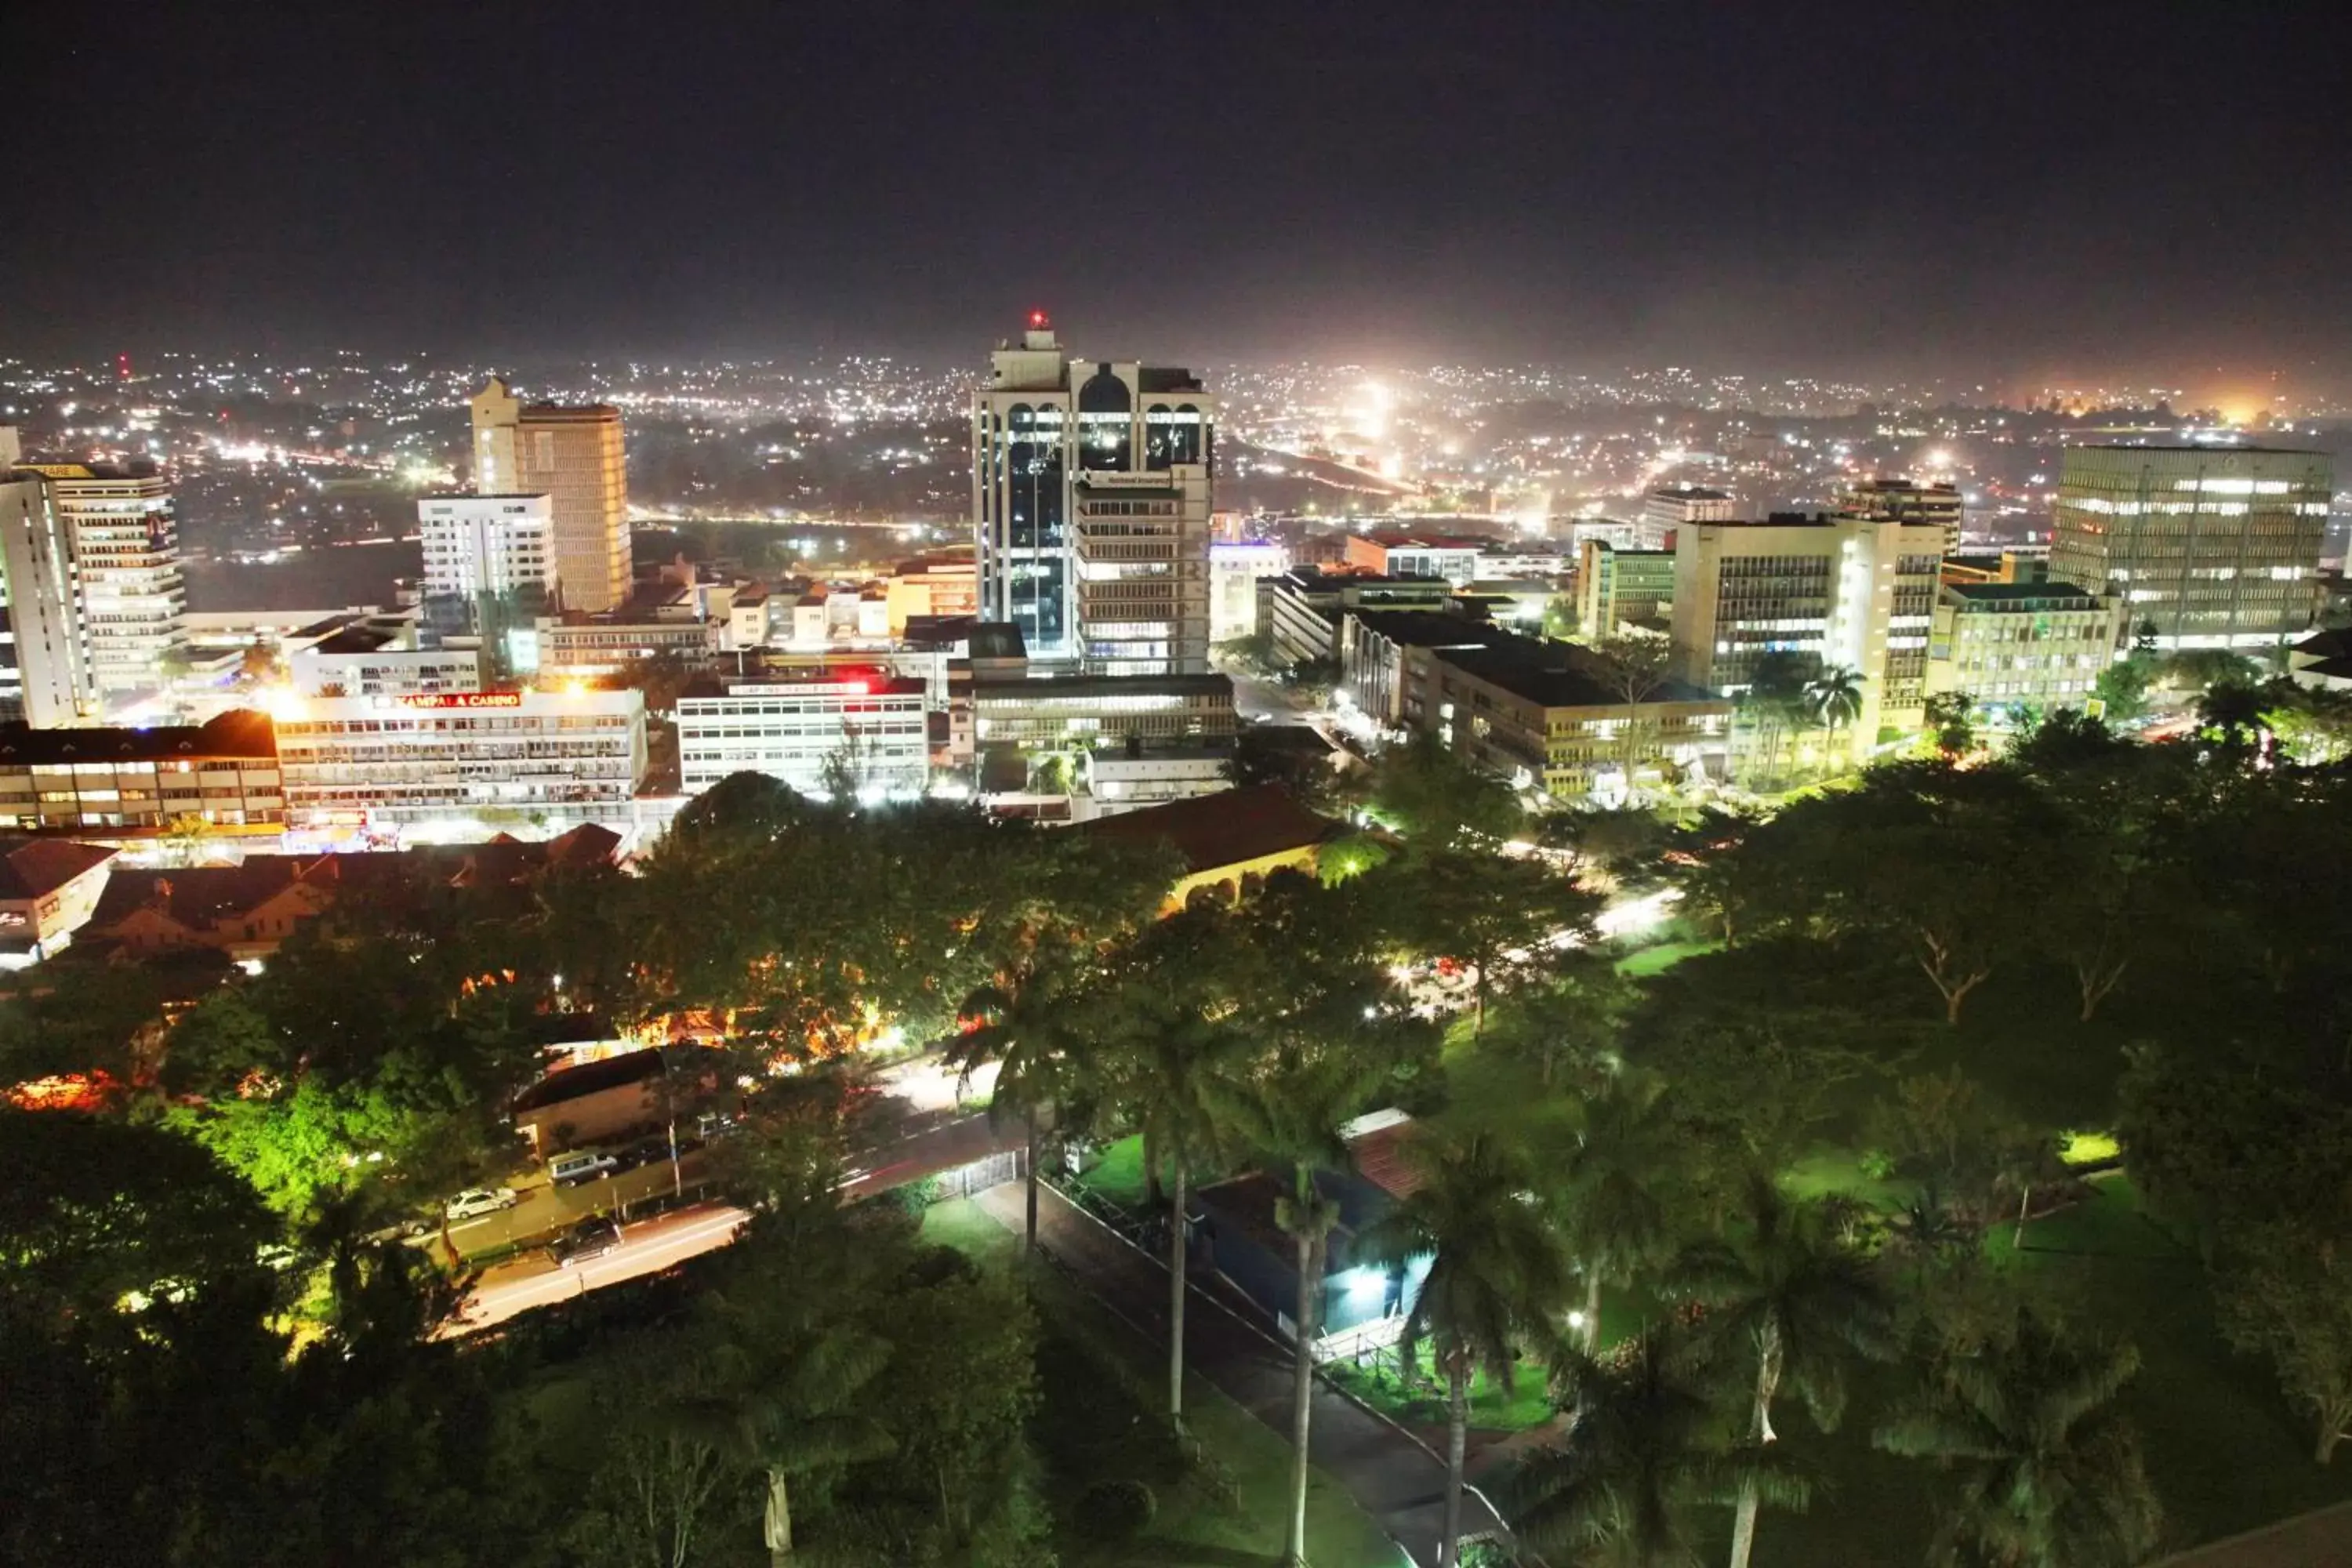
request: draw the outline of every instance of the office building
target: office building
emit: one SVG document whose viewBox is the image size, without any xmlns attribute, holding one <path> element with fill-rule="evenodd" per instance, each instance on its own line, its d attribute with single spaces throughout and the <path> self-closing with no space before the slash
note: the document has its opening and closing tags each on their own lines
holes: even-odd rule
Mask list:
<svg viewBox="0 0 2352 1568">
<path fill-rule="evenodd" d="M 640 661 L 659 658 L 702 665 L 719 653 L 728 627 L 725 621 L 616 619 L 582 616 L 541 617 L 533 631 L 530 668 L 543 676 L 593 678 L 620 673 Z"/>
<path fill-rule="evenodd" d="M 2316 575 L 2332 497 L 2332 460 L 2320 452 L 2250 447 L 2166 447 L 2096 446 L 2065 449 L 2054 506 L 2051 577 L 2122 602 L 2125 636 L 2150 626 L 2158 648 L 2263 647 L 2283 643 L 2311 625 L 2316 602 Z"/>
<path fill-rule="evenodd" d="M 1942 533 L 1945 555 L 1955 553 L 1960 547 L 1964 508 L 1961 493 L 1955 484 L 1921 481 L 1914 479 L 1874 477 L 1849 486 L 1837 507 L 1840 514 L 1860 518 L 1881 518 L 1936 527 Z"/>
<path fill-rule="evenodd" d="M 971 695 L 975 744 L 982 749 L 1009 747 L 1023 750 L 1126 744 L 1130 739 L 1145 746 L 1179 742 L 1231 742 L 1237 730 L 1232 681 L 1218 674 L 1176 674 L 1150 677 L 1067 676 L 1053 678 L 974 675 Z"/>
<path fill-rule="evenodd" d="M 460 692 L 373 698 L 289 699 L 277 710 L 275 730 L 289 823 L 301 826 L 381 826 L 463 819 L 484 812 L 555 822 L 607 821 L 625 817 L 648 767 L 643 693 L 633 689 L 571 692 Z"/>
<path fill-rule="evenodd" d="M 1442 579 L 1455 586 L 1465 585 L 1482 575 L 1482 557 L 1505 550 L 1500 542 L 1487 537 L 1412 533 L 1393 530 L 1350 535 L 1345 542 L 1343 560 L 1348 566 L 1370 575 Z M 1493 575 L 1510 574 L 1499 569 Z"/>
<path fill-rule="evenodd" d="M 1625 623 L 1654 623 L 1670 609 L 1673 601 L 1675 552 L 1621 550 L 1594 538 L 1581 543 L 1577 583 L 1577 628 L 1591 638 L 1615 636 Z"/>
<path fill-rule="evenodd" d="M 268 716 L 240 710 L 198 726 L 47 730 L 0 725 L 0 828 L 112 837 L 153 836 L 183 821 L 197 821 L 216 831 L 278 833 L 284 822 L 284 802 L 275 740 Z"/>
<path fill-rule="evenodd" d="M 938 616 L 971 616 L 980 613 L 977 563 L 967 554 L 919 559 L 900 563 L 884 585 L 887 636 L 900 637 L 908 620 Z"/>
<path fill-rule="evenodd" d="M 0 427 L 0 722 L 22 721 L 42 729 L 73 725 L 95 716 L 96 694 L 89 672 L 74 584 L 69 530 L 57 511 L 47 479 L 36 473 L 10 471 L 16 455 L 14 431 Z"/>
<path fill-rule="evenodd" d="M 530 618 L 557 609 L 561 589 L 554 546 L 551 500 L 546 494 L 432 495 L 419 500 L 418 513 L 423 558 L 420 589 L 428 607 L 444 603 L 462 607 L 470 625 L 478 621 L 476 606 L 488 595 L 511 601 Z"/>
<path fill-rule="evenodd" d="M 1339 655 L 1338 633 L 1342 613 L 1352 608 L 1441 608 L 1453 597 L 1453 585 L 1442 576 L 1389 577 L 1297 566 L 1275 577 L 1257 580 L 1258 627 L 1268 634 L 1275 657 L 1286 665 L 1333 659 Z"/>
<path fill-rule="evenodd" d="M 169 482 L 156 472 L 75 464 L 35 464 L 16 470 L 47 479 L 52 503 L 71 551 L 88 679 L 99 699 L 156 689 L 185 640 L 182 619 L 185 605 L 178 541 Z"/>
<path fill-rule="evenodd" d="M 1679 528 L 1671 622 L 1674 672 L 1684 681 L 1728 696 L 1745 691 L 1763 654 L 1795 654 L 1808 678 L 1826 668 L 1852 669 L 1863 678 L 1864 709 L 1849 731 L 1858 757 L 1874 744 L 1882 729 L 1914 730 L 1922 722 L 1928 632 L 1939 581 L 1943 533 L 1937 526 L 1878 519 L 1777 514 L 1764 522 L 1703 522 Z"/>
<path fill-rule="evenodd" d="M 2030 710 L 2082 709 L 2092 695 L 2099 673 L 2112 663 L 2118 637 L 2119 605 L 2065 584 L 2031 583 L 1946 584 L 1940 588 L 1931 626 L 1927 679 L 1927 693 L 1967 692 L 1986 708 L 2015 714 Z"/>
<path fill-rule="evenodd" d="M 548 500 L 553 569 L 568 607 L 593 613 L 610 611 L 626 599 L 632 577 L 623 432 L 618 411 L 608 405 L 521 405 L 501 379 L 493 378 L 470 402 L 475 446 L 475 488 L 478 497 L 491 498 L 544 495 Z"/>
<path fill-rule="evenodd" d="M 684 790 L 696 795 L 736 773 L 755 772 L 773 777 L 807 795 L 830 795 L 837 774 L 849 779 L 859 794 L 904 798 L 922 794 L 929 779 L 929 696 L 926 681 L 871 668 L 815 671 L 797 679 L 742 682 L 694 689 L 678 698 L 675 712 Z"/>
<path fill-rule="evenodd" d="M 994 351 L 990 381 L 975 394 L 972 408 L 973 516 L 982 617 L 1017 625 L 1032 658 L 1077 665 L 1096 674 L 1192 674 L 1205 671 L 1210 637 L 1208 549 L 1213 502 L 1210 472 L 1215 407 L 1196 377 L 1179 368 L 1068 359 L 1040 313 L 1020 342 Z"/>
<path fill-rule="evenodd" d="M 1657 487 L 1643 496 L 1642 513 L 1633 542 L 1634 548 L 1649 550 L 1669 548 L 1685 525 L 1732 521 L 1736 502 L 1727 491 L 1684 484 Z"/>
<path fill-rule="evenodd" d="M 1211 586 L 1210 635 L 1213 645 L 1261 630 L 1258 622 L 1258 579 L 1275 577 L 1291 567 L 1290 550 L 1281 543 L 1219 541 L 1211 544 L 1209 555 Z"/>
</svg>

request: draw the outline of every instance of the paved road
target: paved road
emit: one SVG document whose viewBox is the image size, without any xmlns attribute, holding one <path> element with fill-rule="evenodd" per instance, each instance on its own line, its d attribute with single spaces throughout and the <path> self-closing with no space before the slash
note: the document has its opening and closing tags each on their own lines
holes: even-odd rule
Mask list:
<svg viewBox="0 0 2352 1568">
<path fill-rule="evenodd" d="M 482 1329 L 527 1310 L 557 1302 L 619 1281 L 667 1268 L 685 1259 L 728 1243 L 747 1214 L 730 1205 L 703 1203 L 642 1221 L 624 1223 L 622 1247 L 604 1257 L 561 1268 L 541 1252 L 531 1252 L 486 1270 L 459 1316 L 442 1331 L 458 1335 Z"/>
<path fill-rule="evenodd" d="M 1444 1467 L 1437 1456 L 1399 1427 L 1319 1383 L 1313 1412 L 1310 1453 L 1314 1465 L 1342 1484 L 1419 1564 L 1434 1564 L 1443 1527 Z M 1051 1187 L 1040 1187 L 1039 1236 L 1042 1246 L 1139 1331 L 1165 1344 L 1169 1280 L 1165 1268 L 1077 1210 Z M 1290 1349 L 1195 1287 L 1186 1315 L 1188 1363 L 1287 1440 L 1294 1372 Z M 1024 1187 L 1008 1183 L 978 1194 L 982 1207 L 1016 1234 L 1024 1228 Z M 1501 1530 L 1498 1520 L 1481 1496 L 1471 1490 L 1464 1497 L 1464 1529 L 1472 1535 Z"/>
</svg>

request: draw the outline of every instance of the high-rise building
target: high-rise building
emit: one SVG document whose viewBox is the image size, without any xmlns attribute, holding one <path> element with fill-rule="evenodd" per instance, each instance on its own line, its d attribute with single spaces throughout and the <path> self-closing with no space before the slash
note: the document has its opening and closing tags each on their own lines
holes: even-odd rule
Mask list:
<svg viewBox="0 0 2352 1568">
<path fill-rule="evenodd" d="M 1963 511 L 1962 495 L 1956 485 L 1906 478 L 1874 477 L 1851 485 L 1840 500 L 1840 514 L 1864 518 L 1889 518 L 1902 522 L 1930 524 L 1942 530 L 1946 555 L 1959 549 Z"/>
<path fill-rule="evenodd" d="M 1189 370 L 1068 358 L 1039 312 L 1020 342 L 995 350 L 990 382 L 975 394 L 972 412 L 973 514 L 983 618 L 1018 625 L 1032 656 L 1103 674 L 1198 673 L 1207 669 L 1213 402 Z"/>
<path fill-rule="evenodd" d="M 2125 636 L 2152 625 L 2158 647 L 2253 647 L 2275 645 L 2307 627 L 2315 609 L 2315 579 L 2332 496 L 2332 463 L 2328 455 L 2308 451 L 2243 447 L 2162 447 L 2095 446 L 2066 448 L 2054 505 L 2051 577 L 2121 601 Z"/>
<path fill-rule="evenodd" d="M 1578 629 L 1587 637 L 1615 637 L 1624 623 L 1654 620 L 1673 599 L 1676 552 L 1664 550 L 1643 551 L 1619 550 L 1598 539 L 1586 539 L 1580 549 L 1577 585 Z"/>
<path fill-rule="evenodd" d="M 627 598 L 632 575 L 623 433 L 618 410 L 604 405 L 521 405 L 503 381 L 494 378 L 470 400 L 475 446 L 475 489 L 478 496 L 545 495 L 549 500 L 554 566 L 568 607 L 595 613 L 612 610 Z"/>
<path fill-rule="evenodd" d="M 95 715 L 95 694 L 89 679 L 73 577 L 68 531 L 57 513 L 47 480 L 35 473 L 12 471 L 20 454 L 14 427 L 0 426 L 0 721 L 23 721 L 39 729 L 73 725 Z"/>
<path fill-rule="evenodd" d="M 1874 743 L 1882 727 L 1915 728 L 1922 721 L 1928 634 L 1937 591 L 1943 534 L 1935 525 L 1875 519 L 1777 514 L 1764 522 L 1699 523 L 1678 530 L 1671 626 L 1675 675 L 1728 696 L 1746 690 L 1762 655 L 1782 651 L 1799 656 L 1809 673 L 1843 668 L 1862 676 L 1863 710 L 1848 731 L 1858 753 Z"/>
<path fill-rule="evenodd" d="M 154 471 L 69 464 L 37 464 L 16 470 L 45 478 L 71 554 L 85 660 L 91 689 L 100 697 L 152 689 L 165 677 L 170 658 L 184 645 L 184 591 L 170 483 Z"/>
</svg>

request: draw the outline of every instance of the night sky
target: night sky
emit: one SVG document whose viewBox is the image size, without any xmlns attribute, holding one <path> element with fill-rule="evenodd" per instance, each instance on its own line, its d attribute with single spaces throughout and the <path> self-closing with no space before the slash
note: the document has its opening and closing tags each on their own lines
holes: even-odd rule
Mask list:
<svg viewBox="0 0 2352 1568">
<path fill-rule="evenodd" d="M 1316 5 L 1246 3 L 613 4 L 118 5 L 19 0 L 10 9 L 6 144 L 13 193 L 0 258 L 0 353 L 92 357 L 121 349 L 420 350 L 470 355 L 876 351 L 968 362 L 1034 304 L 1103 351 L 1197 359 L 1441 357 L 1942 375 L 2284 375 L 2304 386 L 2352 376 L 2352 5 L 1836 4 Z"/>
</svg>

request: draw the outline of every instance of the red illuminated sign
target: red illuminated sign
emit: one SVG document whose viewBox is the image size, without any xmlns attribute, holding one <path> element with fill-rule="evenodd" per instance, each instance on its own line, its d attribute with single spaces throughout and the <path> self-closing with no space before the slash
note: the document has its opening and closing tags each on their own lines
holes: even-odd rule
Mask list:
<svg viewBox="0 0 2352 1568">
<path fill-rule="evenodd" d="M 523 695 L 518 692 L 457 692 L 451 693 L 401 695 L 394 700 L 401 707 L 418 710 L 520 708 Z"/>
</svg>

